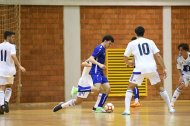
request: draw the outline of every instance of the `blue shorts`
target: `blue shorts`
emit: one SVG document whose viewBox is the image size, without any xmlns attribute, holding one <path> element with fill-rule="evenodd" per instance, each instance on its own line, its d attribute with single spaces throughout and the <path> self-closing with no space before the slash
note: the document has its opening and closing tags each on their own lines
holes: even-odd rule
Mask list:
<svg viewBox="0 0 190 126">
<path fill-rule="evenodd" d="M 103 84 L 108 82 L 107 76 L 106 78 L 104 75 L 100 74 L 93 74 L 95 75 L 91 75 L 93 82 L 93 84 L 99 83 Z"/>
</svg>

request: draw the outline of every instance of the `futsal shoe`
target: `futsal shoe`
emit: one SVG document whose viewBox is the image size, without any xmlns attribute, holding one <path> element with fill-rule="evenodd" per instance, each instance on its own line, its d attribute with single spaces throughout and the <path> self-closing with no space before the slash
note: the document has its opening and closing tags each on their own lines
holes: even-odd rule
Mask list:
<svg viewBox="0 0 190 126">
<path fill-rule="evenodd" d="M 53 112 L 56 112 L 62 109 L 62 105 L 61 107 L 62 104 L 60 104 L 56 105 L 53 109 Z"/>
<path fill-rule="evenodd" d="M 95 111 L 97 113 L 106 113 L 106 111 L 102 108 L 104 107 L 97 107 Z"/>
<path fill-rule="evenodd" d="M 96 108 L 94 107 L 93 106 L 92 111 L 96 111 Z"/>
<path fill-rule="evenodd" d="M 5 112 L 8 113 L 9 111 L 9 104 L 6 100 L 4 105 L 5 107 Z"/>
<path fill-rule="evenodd" d="M 3 105 L 1 106 L 0 107 L 0 115 L 3 115 L 5 111 L 5 106 Z"/>
<path fill-rule="evenodd" d="M 140 107 L 141 105 L 139 102 L 135 103 L 135 102 L 130 105 L 132 107 Z"/>
<path fill-rule="evenodd" d="M 169 110 L 170 113 L 174 113 L 175 111 L 175 110 L 172 106 Z"/>
<path fill-rule="evenodd" d="M 124 115 L 130 115 L 130 111 L 125 111 L 121 114 Z"/>
<path fill-rule="evenodd" d="M 76 95 L 78 92 L 78 88 L 74 86 L 73 86 L 71 90 L 71 97 L 75 97 L 73 96 Z"/>
</svg>

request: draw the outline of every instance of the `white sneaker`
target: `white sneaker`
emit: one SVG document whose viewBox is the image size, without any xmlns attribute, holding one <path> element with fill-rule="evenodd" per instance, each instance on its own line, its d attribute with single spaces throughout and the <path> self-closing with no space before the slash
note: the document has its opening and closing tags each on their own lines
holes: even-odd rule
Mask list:
<svg viewBox="0 0 190 126">
<path fill-rule="evenodd" d="M 126 112 L 128 111 L 125 111 L 121 114 L 124 115 L 130 115 L 130 111 Z"/>
<path fill-rule="evenodd" d="M 170 113 L 174 113 L 175 111 L 175 110 L 172 106 L 169 110 Z"/>
</svg>

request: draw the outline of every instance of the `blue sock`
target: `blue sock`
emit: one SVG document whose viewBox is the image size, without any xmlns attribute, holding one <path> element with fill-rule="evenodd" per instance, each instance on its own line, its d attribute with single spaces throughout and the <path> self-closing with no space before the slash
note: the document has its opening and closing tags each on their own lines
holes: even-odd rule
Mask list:
<svg viewBox="0 0 190 126">
<path fill-rule="evenodd" d="M 101 98 L 99 102 L 98 107 L 103 107 L 103 106 L 107 99 L 108 95 L 106 94 L 102 94 Z"/>
<path fill-rule="evenodd" d="M 133 89 L 134 99 L 138 98 L 139 100 L 139 91 L 138 87 L 136 87 Z"/>
</svg>

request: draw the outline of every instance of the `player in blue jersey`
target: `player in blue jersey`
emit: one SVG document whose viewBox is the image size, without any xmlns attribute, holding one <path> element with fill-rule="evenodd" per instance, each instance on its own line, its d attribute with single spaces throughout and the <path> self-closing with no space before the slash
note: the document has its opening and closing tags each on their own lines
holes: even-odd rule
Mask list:
<svg viewBox="0 0 190 126">
<path fill-rule="evenodd" d="M 110 93 L 110 86 L 107 77 L 104 75 L 103 70 L 106 69 L 105 63 L 106 53 L 106 49 L 110 47 L 110 45 L 114 43 L 114 38 L 110 35 L 105 35 L 102 40 L 102 43 L 95 48 L 92 54 L 89 59 L 89 60 L 92 64 L 92 67 L 90 71 L 90 74 L 92 78 L 94 86 L 99 89 L 102 89 L 104 93 L 99 93 L 95 106 L 94 105 L 93 110 L 95 110 L 95 112 L 105 112 L 105 110 L 103 108 L 104 103 L 105 103 L 109 93 Z"/>
</svg>

